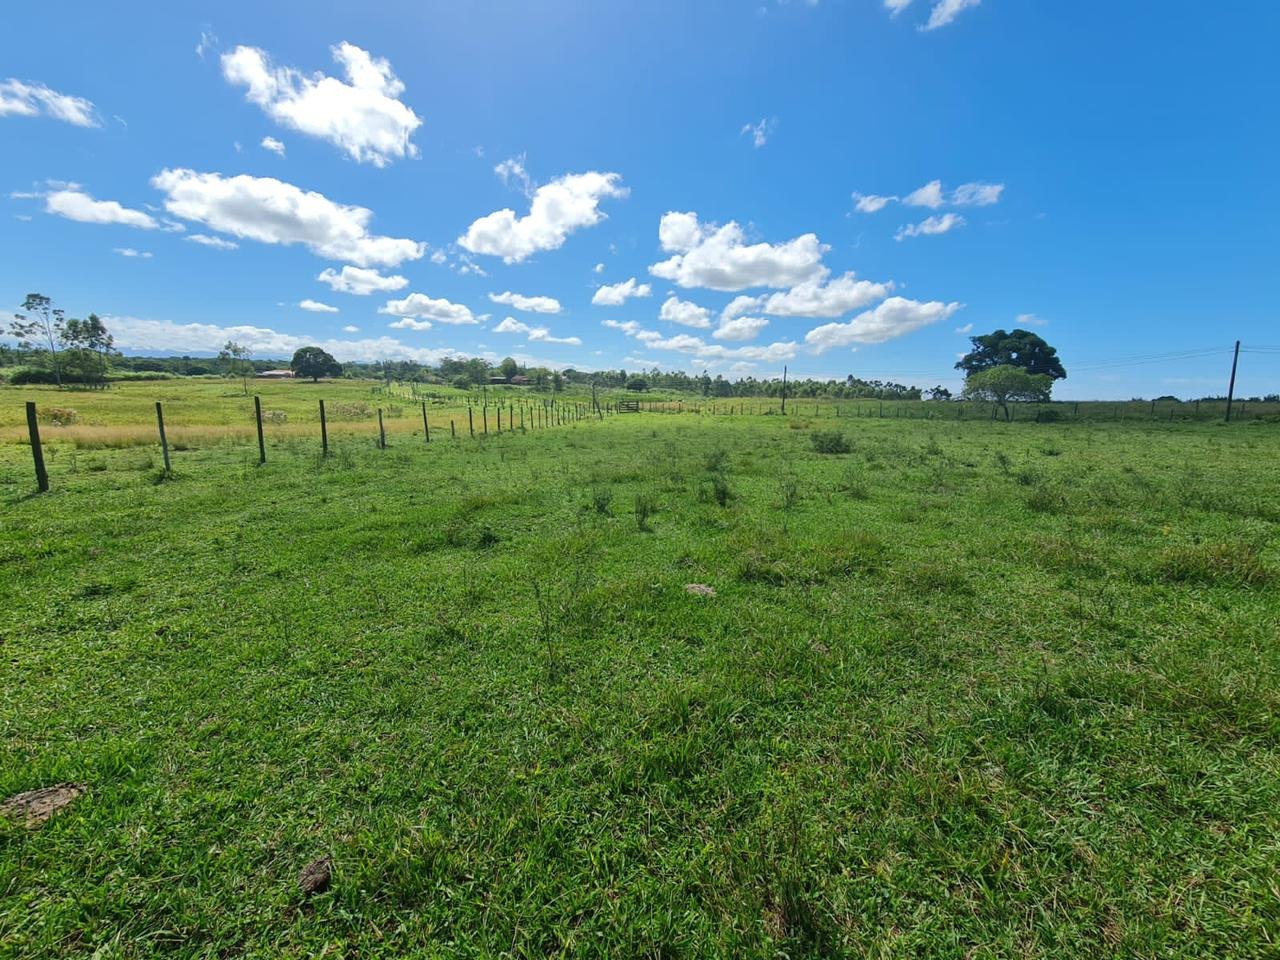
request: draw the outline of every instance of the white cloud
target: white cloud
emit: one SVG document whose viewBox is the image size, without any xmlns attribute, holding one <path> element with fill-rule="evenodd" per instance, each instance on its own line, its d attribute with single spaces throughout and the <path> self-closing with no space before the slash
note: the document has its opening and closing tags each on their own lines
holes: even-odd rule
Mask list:
<svg viewBox="0 0 1280 960">
<path fill-rule="evenodd" d="M 792 317 L 835 317 L 884 299 L 893 289 L 893 283 L 877 283 L 865 280 L 858 280 L 853 272 L 847 272 L 843 276 L 823 282 L 825 278 L 825 272 L 800 284 L 787 291 L 771 295 L 763 302 L 762 311 L 769 315 Z"/>
<path fill-rule="evenodd" d="M 344 265 L 340 273 L 332 268 L 325 268 L 316 279 L 329 285 L 334 291 L 357 295 L 397 291 L 408 285 L 409 281 L 406 277 L 397 275 L 384 276 L 376 270 Z"/>
<path fill-rule="evenodd" d="M 356 333 L 360 331 L 359 327 L 355 325 L 347 325 L 342 328 L 343 332 L 350 334 Z"/>
<path fill-rule="evenodd" d="M 317 72 L 310 76 L 290 67 L 274 66 L 265 51 L 247 46 L 237 47 L 220 58 L 226 81 L 247 87 L 246 97 L 283 126 L 331 142 L 357 161 L 381 167 L 396 159 L 417 156 L 418 150 L 410 138 L 423 121 L 398 98 L 404 89 L 387 60 L 372 57 L 368 52 L 345 41 L 331 48 L 334 59 L 343 69 L 347 82 Z"/>
<path fill-rule="evenodd" d="M 723 320 L 712 336 L 716 339 L 731 341 L 742 341 L 754 339 L 769 323 L 768 319 L 744 316 L 727 320 Z"/>
<path fill-rule="evenodd" d="M 601 262 L 596 264 L 593 270 L 596 274 L 602 274 L 605 270 L 605 264 Z"/>
<path fill-rule="evenodd" d="M 1032 313 L 1024 313 L 1016 316 L 1015 323 L 1019 326 L 1042 326 L 1047 325 L 1049 321 L 1041 318 Z"/>
<path fill-rule="evenodd" d="M 558 314 L 561 310 L 561 305 L 559 301 L 551 297 L 539 296 L 530 297 L 507 291 L 500 294 L 489 293 L 488 298 L 495 303 L 509 306 L 520 311 L 553 314 Z"/>
<path fill-rule="evenodd" d="M 1005 188 L 1004 184 L 995 184 L 976 182 L 961 185 L 954 190 L 951 197 L 951 203 L 957 206 L 988 206 L 998 203 Z"/>
<path fill-rule="evenodd" d="M 902 201 L 905 205 L 936 209 L 940 208 L 945 202 L 941 180 L 933 180 L 904 197 Z"/>
<path fill-rule="evenodd" d="M 667 212 L 660 221 L 659 238 L 664 250 L 676 254 L 669 259 L 648 268 L 653 275 L 676 282 L 681 287 L 702 287 L 723 291 L 736 291 L 752 287 L 791 287 L 808 279 L 820 272 L 822 256 L 828 248 L 812 232 L 779 244 L 762 243 L 746 245 L 742 227 L 731 221 L 723 226 L 700 224 L 696 213 Z"/>
<path fill-rule="evenodd" d="M 218 42 L 218 38 L 207 28 L 201 30 L 200 37 L 194 49 L 197 57 L 203 60 L 206 51 L 210 50 L 217 46 Z"/>
<path fill-rule="evenodd" d="M 45 195 L 46 212 L 79 222 L 103 224 L 118 224 L 143 229 L 156 229 L 161 225 L 146 212 L 124 207 L 116 201 L 98 201 L 71 183 L 66 189 L 53 190 Z"/>
<path fill-rule="evenodd" d="M 739 295 L 731 300 L 723 309 L 721 315 L 721 323 L 743 314 L 758 311 L 766 298 L 765 296 L 755 296 Z"/>
<path fill-rule="evenodd" d="M 912 0 L 884 0 L 884 6 L 895 16 L 911 4 Z"/>
<path fill-rule="evenodd" d="M 974 324 L 971 322 L 958 327 L 955 332 L 960 335 L 966 335 L 972 332 Z"/>
<path fill-rule="evenodd" d="M 709 310 L 689 301 L 683 301 L 672 295 L 661 305 L 659 319 L 694 328 L 707 328 L 711 326 Z"/>
<path fill-rule="evenodd" d="M 618 321 L 607 319 L 601 322 L 603 326 L 621 331 L 628 336 L 632 336 L 638 333 L 641 329 L 640 325 L 635 321 Z"/>
<path fill-rule="evenodd" d="M 166 194 L 164 206 L 169 213 L 236 236 L 273 244 L 303 244 L 320 257 L 366 266 L 379 265 L 392 266 L 424 256 L 426 243 L 369 234 L 368 227 L 373 215 L 367 208 L 337 203 L 316 192 L 306 191 L 277 179 L 242 175 L 226 178 L 217 173 L 203 173 L 181 168 L 164 170 L 152 179 L 152 185 Z"/>
<path fill-rule="evenodd" d="M 389 327 L 396 329 L 410 329 L 416 331 L 425 331 L 431 329 L 434 325 L 428 320 L 423 320 L 412 318 L 403 318 L 389 324 Z"/>
<path fill-rule="evenodd" d="M 964 10 L 980 5 L 981 0 L 939 0 L 931 10 L 929 20 L 921 29 L 926 31 L 936 29 L 950 24 Z"/>
<path fill-rule="evenodd" d="M 335 313 L 339 312 L 339 308 L 311 299 L 304 299 L 298 303 L 298 307 L 309 312 L 330 313 Z"/>
<path fill-rule="evenodd" d="M 529 215 L 519 217 L 509 208 L 493 212 L 474 221 L 456 243 L 472 253 L 500 256 L 508 263 L 520 263 L 537 252 L 559 249 L 571 233 L 581 228 L 593 226 L 606 218 L 598 206 L 603 199 L 627 197 L 629 190 L 620 185 L 620 174 L 592 172 L 566 175 L 537 188 L 532 197 Z"/>
<path fill-rule="evenodd" d="M 567 337 L 563 338 L 553 336 L 546 327 L 528 325 L 511 317 L 507 317 L 492 329 L 494 333 L 525 334 L 530 342 L 537 342 L 581 346 L 583 341 L 577 337 Z"/>
<path fill-rule="evenodd" d="M 777 118 L 765 118 L 754 124 L 750 123 L 746 124 L 741 128 L 740 135 L 750 134 L 755 148 L 758 149 L 764 146 L 777 127 Z"/>
<path fill-rule="evenodd" d="M 860 343 L 881 343 L 949 317 L 962 306 L 958 303 L 945 303 L 934 301 L 925 303 L 892 296 L 874 309 L 863 313 L 846 323 L 831 323 L 810 330 L 805 339 L 815 353 L 821 353 L 828 349 Z"/>
<path fill-rule="evenodd" d="M 59 93 L 40 83 L 25 83 L 13 78 L 0 82 L 0 116 L 37 116 L 41 114 L 81 127 L 96 127 L 100 125 L 93 102 L 83 98 Z"/>
<path fill-rule="evenodd" d="M 855 192 L 852 196 L 857 210 L 862 213 L 870 214 L 879 212 L 892 202 L 899 199 L 894 196 L 868 195 Z"/>
<path fill-rule="evenodd" d="M 148 251 L 139 251 L 133 248 L 118 248 L 113 248 L 113 252 L 123 257 L 130 258 L 135 258 L 148 259 L 152 258 L 152 253 Z"/>
<path fill-rule="evenodd" d="M 679 334 L 667 338 L 661 333 L 643 328 L 633 321 L 622 322 L 606 320 L 601 325 L 619 330 L 643 343 L 647 348 L 677 352 L 691 355 L 703 360 L 757 360 L 775 362 L 794 358 L 798 346 L 793 342 L 778 342 L 764 346 L 731 348 L 718 344 L 708 344 L 702 338 L 688 334 Z"/>
<path fill-rule="evenodd" d="M 964 217 L 950 212 L 943 215 L 932 216 L 917 224 L 911 224 L 902 226 L 895 235 L 895 240 L 901 240 L 912 237 L 940 235 L 965 226 L 966 222 Z"/>
<path fill-rule="evenodd" d="M 233 250 L 239 248 L 237 243 L 222 238 L 201 234 L 192 234 L 184 239 L 202 245 L 221 250 Z"/>
<path fill-rule="evenodd" d="M 621 306 L 628 298 L 643 298 L 651 296 L 652 291 L 650 284 L 638 284 L 637 279 L 633 277 L 621 283 L 601 286 L 595 292 L 592 298 L 591 304 L 605 306 Z"/>
<path fill-rule="evenodd" d="M 516 185 L 526 196 L 531 196 L 533 192 L 533 183 L 525 168 L 526 156 L 522 153 L 519 157 L 511 158 L 501 162 L 494 167 L 494 172 L 506 186 Z"/>
<path fill-rule="evenodd" d="M 475 324 L 481 322 L 466 305 L 453 303 L 446 299 L 434 299 L 420 293 L 412 293 L 400 300 L 388 300 L 384 306 L 379 309 L 378 313 L 409 319 L 414 318 L 454 325 Z M 391 324 L 418 329 L 410 323 Z"/>
<path fill-rule="evenodd" d="M 266 136 L 261 141 L 261 146 L 265 149 L 276 154 L 281 157 L 285 157 L 286 151 L 284 143 L 274 137 Z"/>
<path fill-rule="evenodd" d="M 321 340 L 284 333 L 273 329 L 246 325 L 226 326 L 199 323 L 179 324 L 171 321 L 141 319 L 132 317 L 108 316 L 103 320 L 112 332 L 116 346 L 122 350 L 185 354 L 216 354 L 229 339 L 247 345 L 257 357 L 290 357 L 300 346 L 319 346 L 341 361 L 369 361 L 387 359 L 414 360 L 425 363 L 435 363 L 446 357 L 464 355 L 454 348 L 432 349 L 414 348 L 390 337 L 358 340 Z"/>
</svg>

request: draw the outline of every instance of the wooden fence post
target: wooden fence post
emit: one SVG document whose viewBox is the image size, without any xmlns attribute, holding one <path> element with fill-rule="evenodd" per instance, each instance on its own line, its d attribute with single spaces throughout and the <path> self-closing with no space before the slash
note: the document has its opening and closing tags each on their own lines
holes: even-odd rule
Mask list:
<svg viewBox="0 0 1280 960">
<path fill-rule="evenodd" d="M 322 455 L 327 457 L 328 453 L 327 420 L 325 406 L 325 401 L 320 398 L 319 403 L 320 420 L 322 439 Z"/>
<path fill-rule="evenodd" d="M 454 419 L 450 419 L 450 424 L 451 438 L 456 440 L 456 431 Z"/>
<path fill-rule="evenodd" d="M 487 436 L 488 432 L 487 405 L 482 408 L 483 434 Z"/>
<path fill-rule="evenodd" d="M 49 491 L 49 480 L 44 461 L 38 426 L 36 403 L 29 400 L 26 404 L 26 412 L 29 435 L 33 456 L 38 489 L 41 493 Z"/>
<path fill-rule="evenodd" d="M 468 418 L 469 432 L 471 437 L 474 438 L 473 408 L 469 404 L 468 409 Z"/>
<path fill-rule="evenodd" d="M 422 401 L 422 413 L 423 417 L 425 442 L 430 443 L 429 425 L 426 402 Z"/>
<path fill-rule="evenodd" d="M 165 430 L 161 401 L 156 401 L 155 405 L 160 442 L 161 442 L 165 474 L 168 475 L 171 471 L 170 457 Z"/>
<path fill-rule="evenodd" d="M 265 450 L 265 443 L 263 429 L 261 405 L 259 396 L 255 394 L 254 401 L 256 422 L 259 451 L 259 466 L 264 465 L 266 461 Z"/>
<path fill-rule="evenodd" d="M 385 430 L 383 420 L 383 412 L 382 408 L 378 408 L 379 442 L 380 449 L 386 449 Z"/>
</svg>

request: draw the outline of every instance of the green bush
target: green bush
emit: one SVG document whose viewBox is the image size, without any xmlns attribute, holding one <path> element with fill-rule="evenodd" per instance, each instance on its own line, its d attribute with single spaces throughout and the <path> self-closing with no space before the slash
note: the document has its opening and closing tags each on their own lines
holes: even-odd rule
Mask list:
<svg viewBox="0 0 1280 960">
<path fill-rule="evenodd" d="M 815 451 L 822 454 L 848 454 L 852 448 L 848 440 L 840 431 L 815 431 L 809 436 Z"/>
</svg>

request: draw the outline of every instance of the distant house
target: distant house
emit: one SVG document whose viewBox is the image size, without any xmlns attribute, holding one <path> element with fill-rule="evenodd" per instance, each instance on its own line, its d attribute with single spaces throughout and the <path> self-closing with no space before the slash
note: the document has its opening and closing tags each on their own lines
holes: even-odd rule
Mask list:
<svg viewBox="0 0 1280 960">
<path fill-rule="evenodd" d="M 280 379 L 293 378 L 294 375 L 291 369 L 274 369 L 257 373 L 257 378 L 272 379 Z"/>
<path fill-rule="evenodd" d="M 511 378 L 510 383 L 517 386 L 525 386 L 529 385 L 530 381 L 528 377 L 524 375 L 517 374 Z"/>
<path fill-rule="evenodd" d="M 488 379 L 488 385 L 505 385 L 509 382 L 505 377 L 499 376 L 490 376 Z"/>
</svg>

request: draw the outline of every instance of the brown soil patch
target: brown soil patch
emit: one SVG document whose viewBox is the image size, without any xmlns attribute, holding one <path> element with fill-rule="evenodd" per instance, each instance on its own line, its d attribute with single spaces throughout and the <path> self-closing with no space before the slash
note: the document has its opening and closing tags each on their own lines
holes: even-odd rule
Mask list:
<svg viewBox="0 0 1280 960">
<path fill-rule="evenodd" d="M 27 827 L 39 827 L 59 810 L 67 806 L 86 791 L 86 786 L 76 783 L 64 783 L 16 794 L 0 803 L 0 814 L 15 819 L 23 819 Z"/>
</svg>

